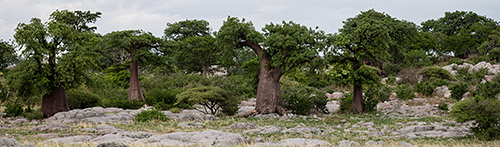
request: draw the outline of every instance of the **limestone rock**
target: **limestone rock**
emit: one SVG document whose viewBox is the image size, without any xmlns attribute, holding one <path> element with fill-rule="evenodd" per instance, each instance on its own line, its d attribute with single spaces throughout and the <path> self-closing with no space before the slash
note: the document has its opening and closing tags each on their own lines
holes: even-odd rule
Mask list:
<svg viewBox="0 0 500 147">
<path fill-rule="evenodd" d="M 93 137 L 89 136 L 73 136 L 69 137 L 57 138 L 50 139 L 45 141 L 45 143 L 81 143 L 91 141 L 89 140 Z"/>
<path fill-rule="evenodd" d="M 355 147 L 362 146 L 357 142 L 347 140 L 343 140 L 339 142 L 338 146 L 341 147 Z"/>
<path fill-rule="evenodd" d="M 56 123 L 58 124 L 54 124 L 42 125 L 36 126 L 31 129 L 32 132 L 45 131 L 58 131 L 67 130 L 71 130 L 71 127 L 65 124 Z"/>
<path fill-rule="evenodd" d="M 255 124 L 251 123 L 243 122 L 239 122 L 241 123 L 234 123 L 229 126 L 229 128 L 234 129 L 239 129 L 243 130 L 254 129 L 258 127 Z"/>
<path fill-rule="evenodd" d="M 129 147 L 123 143 L 119 142 L 107 142 L 105 143 L 101 143 L 96 147 Z"/>
<path fill-rule="evenodd" d="M 451 96 L 451 90 L 449 90 L 447 86 L 439 86 L 441 87 L 436 87 L 435 92 L 434 90 L 435 95 L 439 97 L 450 98 Z"/>
<path fill-rule="evenodd" d="M 22 146 L 17 140 L 9 138 L 0 138 L 0 146 L 3 147 L 22 147 Z"/>
</svg>

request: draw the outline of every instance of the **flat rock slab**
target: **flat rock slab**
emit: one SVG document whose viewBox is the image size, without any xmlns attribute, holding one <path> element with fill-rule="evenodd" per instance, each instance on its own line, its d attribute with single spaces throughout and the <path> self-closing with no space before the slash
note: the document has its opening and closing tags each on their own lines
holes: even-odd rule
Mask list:
<svg viewBox="0 0 500 147">
<path fill-rule="evenodd" d="M 57 138 L 50 139 L 45 141 L 45 143 L 82 143 L 90 141 L 90 139 L 93 137 L 89 136 L 73 136 L 69 137 Z"/>
<path fill-rule="evenodd" d="M 0 147 L 23 147 L 17 140 L 9 138 L 0 138 Z"/>
<path fill-rule="evenodd" d="M 32 128 L 31 130 L 32 132 L 47 131 L 56 131 L 71 130 L 71 127 L 65 124 L 58 123 L 58 124 L 39 125 Z"/>
<path fill-rule="evenodd" d="M 288 139 L 282 140 L 276 143 L 268 142 L 262 143 L 258 143 L 254 145 L 258 146 L 333 146 L 332 144 L 326 141 L 314 139 L 296 138 L 290 138 Z"/>
</svg>

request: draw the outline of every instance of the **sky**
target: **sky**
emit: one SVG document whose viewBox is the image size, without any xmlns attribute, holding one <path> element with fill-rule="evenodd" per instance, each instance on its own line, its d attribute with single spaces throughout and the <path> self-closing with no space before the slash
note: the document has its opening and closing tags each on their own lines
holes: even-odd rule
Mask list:
<svg viewBox="0 0 500 147">
<path fill-rule="evenodd" d="M 500 22 L 500 0 L 0 0 L 0 39 L 6 40 L 13 39 L 14 30 L 19 23 L 28 23 L 31 18 L 36 17 L 46 21 L 51 13 L 56 10 L 82 10 L 103 13 L 96 23 L 98 33 L 104 34 L 114 31 L 136 29 L 152 32 L 156 36 L 161 37 L 167 24 L 189 19 L 203 19 L 208 21 L 213 31 L 217 31 L 228 16 L 244 18 L 252 22 L 259 31 L 265 24 L 274 23 L 280 23 L 284 21 L 293 21 L 311 27 L 318 27 L 328 33 L 335 33 L 343 26 L 342 22 L 348 18 L 354 17 L 362 11 L 371 9 L 388 14 L 393 17 L 413 22 L 417 24 L 430 19 L 437 19 L 444 16 L 444 12 L 457 11 L 472 11 Z"/>
</svg>

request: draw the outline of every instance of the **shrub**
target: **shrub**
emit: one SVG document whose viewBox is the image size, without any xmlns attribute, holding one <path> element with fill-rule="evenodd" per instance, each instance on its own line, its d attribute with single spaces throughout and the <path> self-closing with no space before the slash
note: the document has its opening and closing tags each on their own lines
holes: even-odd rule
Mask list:
<svg viewBox="0 0 500 147">
<path fill-rule="evenodd" d="M 4 113 L 5 112 L 7 117 L 9 117 L 22 116 L 24 112 L 23 105 L 24 104 L 22 104 L 16 100 L 13 102 L 6 102 L 5 105 L 5 109 Z"/>
<path fill-rule="evenodd" d="M 182 91 L 179 89 L 164 89 L 154 88 L 156 89 L 149 90 L 145 95 L 146 102 L 150 105 L 152 105 L 156 108 L 162 110 L 167 110 L 171 108 L 177 101 L 176 95 L 180 93 Z"/>
<path fill-rule="evenodd" d="M 488 52 L 488 56 L 490 60 L 498 62 L 499 60 L 500 62 L 500 49 L 494 49 Z"/>
<path fill-rule="evenodd" d="M 476 90 L 474 91 L 474 95 L 478 95 L 482 97 L 489 98 L 496 98 L 496 97 L 500 92 L 500 83 L 498 82 L 492 82 L 486 81 L 486 82 L 478 84 L 476 87 Z"/>
<path fill-rule="evenodd" d="M 399 75 L 399 76 L 401 79 L 398 83 L 402 84 L 406 83 L 413 84 L 417 84 L 420 79 L 421 79 L 421 75 L 419 74 L 418 73 L 418 69 L 414 68 L 407 68 L 406 70 L 402 70 Z"/>
<path fill-rule="evenodd" d="M 390 88 L 382 85 L 377 85 L 379 86 L 370 86 L 366 91 L 363 97 L 364 101 L 364 109 L 363 107 L 364 112 L 372 112 L 376 111 L 376 107 L 379 102 L 383 102 L 389 100 L 390 95 L 392 91 Z"/>
<path fill-rule="evenodd" d="M 449 110 L 448 109 L 448 104 L 444 102 L 442 102 L 438 105 L 438 109 L 445 111 Z"/>
<path fill-rule="evenodd" d="M 396 64 L 389 62 L 385 62 L 382 67 L 383 71 L 385 74 L 386 75 L 390 76 L 394 76 L 398 74 L 402 69 L 403 68 L 399 65 L 401 64 Z"/>
<path fill-rule="evenodd" d="M 151 109 L 153 110 L 148 110 L 142 111 L 135 116 L 135 121 L 142 122 L 148 122 L 153 120 L 162 121 L 166 121 L 170 120 L 167 116 L 158 110 L 156 109 Z"/>
<path fill-rule="evenodd" d="M 450 115 L 454 117 L 456 121 L 461 123 L 473 120 L 474 125 L 471 129 L 475 136 L 480 139 L 487 140 L 500 139 L 500 125 L 498 120 L 500 120 L 500 107 L 498 107 L 500 104 L 500 100 L 493 98 L 487 98 L 477 95 L 473 98 L 465 99 L 453 105 Z"/>
<path fill-rule="evenodd" d="M 68 100 L 68 105 L 70 109 L 82 109 L 97 106 L 99 106 L 99 100 L 100 102 L 99 96 L 93 93 L 88 92 L 77 89 L 72 89 L 65 92 Z"/>
<path fill-rule="evenodd" d="M 345 93 L 341 99 L 340 101 L 339 110 L 342 113 L 347 113 L 356 112 L 352 106 L 353 97 L 352 93 Z"/>
<path fill-rule="evenodd" d="M 34 119 L 39 120 L 44 118 L 43 113 L 42 114 L 41 110 L 33 110 L 29 112 L 25 112 L 24 114 L 25 118 L 29 120 L 33 120 Z"/>
<path fill-rule="evenodd" d="M 456 83 L 451 85 L 450 87 L 451 93 L 451 97 L 457 100 L 460 100 L 462 98 L 463 94 L 464 94 L 468 91 L 469 87 L 467 83 L 463 82 L 458 82 Z"/>
<path fill-rule="evenodd" d="M 423 81 L 422 81 L 416 85 L 415 86 L 415 91 L 420 93 L 426 96 L 431 96 L 436 88 L 440 86 L 447 85 L 448 83 L 448 81 L 440 79 L 432 78 L 431 79 Z"/>
<path fill-rule="evenodd" d="M 404 54 L 404 58 L 403 60 L 406 66 L 409 67 L 421 67 L 428 66 L 432 64 L 432 62 L 429 57 L 424 50 L 411 50 L 405 53 Z"/>
<path fill-rule="evenodd" d="M 115 107 L 125 109 L 138 109 L 142 107 L 146 103 L 136 100 L 129 100 L 125 98 L 114 98 L 110 99 L 103 99 L 102 104 L 103 107 Z"/>
<path fill-rule="evenodd" d="M 413 87 L 408 84 L 402 84 L 398 86 L 397 86 L 395 91 L 399 99 L 405 100 L 414 98 L 415 97 L 413 89 Z"/>
<path fill-rule="evenodd" d="M 287 77 L 283 77 L 280 81 L 281 81 L 281 94 L 283 101 L 284 107 L 288 110 L 292 110 L 292 113 L 297 114 L 304 115 L 308 114 L 312 110 L 318 111 L 323 113 L 327 112 L 326 106 L 327 100 L 328 102 L 326 95 L 321 91 L 313 87 L 306 86 L 302 84 Z"/>
<path fill-rule="evenodd" d="M 209 79 L 213 82 L 212 86 L 219 87 L 230 94 L 231 95 L 236 96 L 241 99 L 244 99 L 254 97 L 257 92 L 257 84 L 252 83 L 255 81 L 255 77 L 251 77 L 247 75 L 231 75 L 229 76 L 213 77 Z"/>
<path fill-rule="evenodd" d="M 433 66 L 429 67 L 422 68 L 419 72 L 419 75 L 420 73 L 423 77 L 423 80 L 428 80 L 432 78 L 448 80 L 453 80 L 454 78 L 448 71 L 439 67 Z"/>
<path fill-rule="evenodd" d="M 230 95 L 219 87 L 205 86 L 200 87 L 192 88 L 185 91 L 177 95 L 176 97 L 178 100 L 176 105 L 183 105 L 185 104 L 190 105 L 199 104 L 205 107 L 208 110 L 204 113 L 209 113 L 214 115 L 218 113 L 222 108 L 222 112 L 227 115 L 233 115 L 237 111 L 240 101 L 234 96 Z"/>
</svg>

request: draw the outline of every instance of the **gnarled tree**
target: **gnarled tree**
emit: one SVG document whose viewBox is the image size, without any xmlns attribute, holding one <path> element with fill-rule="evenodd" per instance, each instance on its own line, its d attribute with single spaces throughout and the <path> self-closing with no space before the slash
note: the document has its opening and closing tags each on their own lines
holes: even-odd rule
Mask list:
<svg viewBox="0 0 500 147">
<path fill-rule="evenodd" d="M 74 87 L 81 83 L 86 74 L 87 69 L 94 65 L 94 58 L 96 54 L 90 50 L 100 42 L 100 38 L 94 32 L 97 28 L 87 25 L 90 23 L 95 23 L 96 19 L 100 17 L 101 13 L 97 12 L 93 13 L 89 11 L 79 11 L 57 10 L 50 15 L 48 22 L 44 23 L 39 18 L 32 18 L 29 24 L 20 23 L 15 30 L 15 40 L 21 47 L 24 60 L 16 68 L 12 74 L 17 74 L 17 76 L 10 76 L 9 83 L 13 83 L 14 87 L 20 96 L 32 96 L 42 94 L 42 111 L 45 117 L 51 116 L 58 112 L 69 110 L 67 100 L 64 89 Z"/>
<path fill-rule="evenodd" d="M 130 100 L 134 100 L 145 101 L 140 87 L 139 78 L 139 61 L 144 62 L 149 60 L 153 60 L 158 59 L 158 56 L 154 54 L 152 50 L 158 47 L 160 40 L 149 32 L 145 32 L 140 30 L 127 30 L 123 31 L 117 31 L 109 33 L 104 36 L 104 41 L 107 46 L 105 48 L 120 48 L 129 54 L 130 61 L 130 82 L 128 98 Z"/>
<path fill-rule="evenodd" d="M 323 32 L 292 22 L 284 22 L 281 24 L 269 24 L 264 27 L 262 34 L 256 31 L 251 22 L 247 22 L 234 17 L 228 17 L 216 35 L 217 41 L 221 48 L 226 49 L 242 49 L 242 47 L 247 47 L 253 50 L 258 57 L 259 61 L 259 67 L 260 71 L 257 92 L 256 112 L 264 114 L 269 113 L 278 113 L 285 116 L 285 111 L 282 105 L 282 101 L 279 80 L 284 73 L 314 58 L 318 55 L 318 50 L 321 46 L 324 38 Z"/>
</svg>

